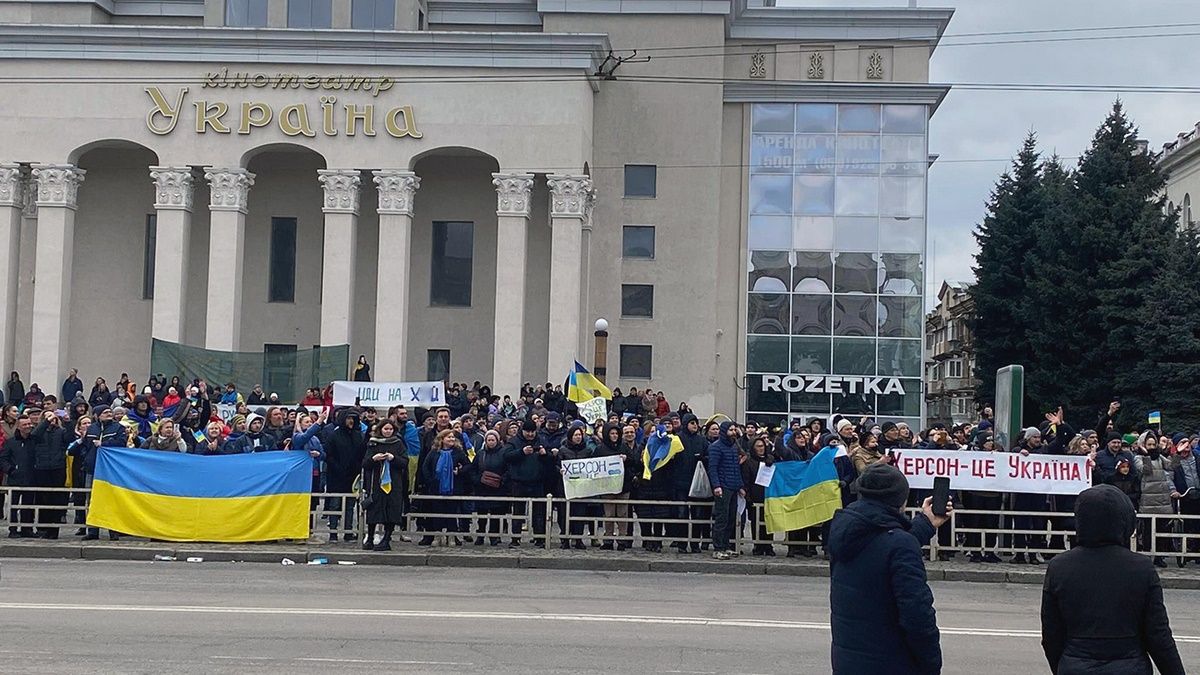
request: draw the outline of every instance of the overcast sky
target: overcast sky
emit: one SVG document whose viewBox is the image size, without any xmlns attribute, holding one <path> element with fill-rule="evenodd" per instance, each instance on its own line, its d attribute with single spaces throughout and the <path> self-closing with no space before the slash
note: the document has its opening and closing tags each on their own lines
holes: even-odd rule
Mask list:
<svg viewBox="0 0 1200 675">
<path fill-rule="evenodd" d="M 1189 23 L 1200 23 L 1200 2 L 1190 0 L 918 0 L 921 7 L 953 6 L 956 10 L 945 37 L 932 58 L 930 81 L 940 83 L 1024 83 L 1198 86 L 1196 56 L 1200 38 L 1200 26 L 1084 33 L 1074 35 L 1124 35 L 1192 32 L 1190 36 L 995 45 L 949 46 L 953 42 L 1069 37 L 1061 34 L 952 38 L 956 34 L 970 33 Z M 943 280 L 972 280 L 972 256 L 976 247 L 971 233 L 982 218 L 989 192 L 1030 129 L 1037 133 L 1042 150 L 1073 158 L 1082 153 L 1116 97 L 1117 93 L 952 90 L 931 120 L 929 150 L 941 156 L 929 173 L 929 254 L 926 284 L 930 302 Z M 1155 151 L 1200 120 L 1200 94 L 1148 94 L 1126 93 L 1120 95 L 1142 138 L 1148 139 Z M 779 5 L 907 5 L 907 1 L 779 0 Z M 954 162 L 998 158 L 1002 161 Z"/>
</svg>

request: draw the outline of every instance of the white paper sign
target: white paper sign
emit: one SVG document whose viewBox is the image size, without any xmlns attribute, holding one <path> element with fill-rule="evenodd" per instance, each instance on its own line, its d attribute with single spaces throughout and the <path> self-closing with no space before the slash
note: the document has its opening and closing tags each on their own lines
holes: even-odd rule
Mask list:
<svg viewBox="0 0 1200 675">
<path fill-rule="evenodd" d="M 1035 454 L 1024 456 L 1018 453 L 995 452 L 911 450 L 892 450 L 896 466 L 906 477 L 911 488 L 932 489 L 934 477 L 945 476 L 951 478 L 951 489 L 1022 493 L 1075 495 L 1091 486 L 1091 463 L 1089 457 Z"/>
<path fill-rule="evenodd" d="M 237 406 L 233 404 L 216 404 L 215 408 L 219 417 L 224 423 L 228 424 L 231 419 L 236 415 Z"/>
<path fill-rule="evenodd" d="M 606 400 L 602 397 L 596 397 L 589 400 L 577 404 L 578 411 L 585 421 L 590 425 L 594 426 L 607 418 L 607 411 Z"/>
<path fill-rule="evenodd" d="M 409 406 L 430 407 L 444 405 L 444 384 L 440 382 L 372 382 L 334 381 L 333 386 L 333 406 L 349 406 L 358 405 L 364 407 L 387 408 L 399 405 Z"/>
<path fill-rule="evenodd" d="M 621 494 L 624 484 L 624 462 L 621 455 L 573 460 L 565 460 L 561 461 L 565 497 L 568 499 L 583 498 L 607 494 Z"/>
<path fill-rule="evenodd" d="M 760 464 L 758 470 L 755 480 L 755 484 L 764 487 L 769 486 L 775 471 L 774 465 Z"/>
</svg>

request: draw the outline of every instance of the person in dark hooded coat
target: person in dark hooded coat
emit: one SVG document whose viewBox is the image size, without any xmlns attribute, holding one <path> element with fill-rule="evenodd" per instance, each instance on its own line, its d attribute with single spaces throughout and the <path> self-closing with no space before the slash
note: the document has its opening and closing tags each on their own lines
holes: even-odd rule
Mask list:
<svg viewBox="0 0 1200 675">
<path fill-rule="evenodd" d="M 342 408 L 335 413 L 335 425 L 332 429 L 326 428 L 327 435 L 322 441 L 326 454 L 326 491 L 332 494 L 351 492 L 355 480 L 361 471 L 366 448 L 366 440 L 360 428 L 360 416 L 357 408 Z M 352 497 L 345 498 L 345 505 L 341 497 L 328 497 L 324 508 L 334 513 L 343 512 L 346 531 L 353 529 L 353 520 L 356 499 Z M 335 541 L 340 520 L 339 515 L 329 515 L 330 541 Z M 345 541 L 353 541 L 356 536 L 348 531 L 343 537 Z"/>
<path fill-rule="evenodd" d="M 361 548 L 365 550 L 386 551 L 391 550 L 391 540 L 396 525 L 403 523 L 407 503 L 408 469 L 407 452 L 402 435 L 398 433 L 396 423 L 388 418 L 377 423 L 371 433 L 362 462 L 364 493 L 364 516 L 367 526 L 367 533 Z M 372 540 L 378 524 L 382 526 L 382 538 L 377 544 Z M 383 479 L 385 466 L 390 487 L 385 491 Z"/>
<path fill-rule="evenodd" d="M 1131 551 L 1128 544 L 1136 526 L 1136 514 L 1128 497 L 1113 485 L 1101 485 L 1082 491 L 1075 503 L 1075 515 L 1078 546 L 1050 561 L 1044 581 L 1041 611 L 1043 648 L 1052 672 L 1058 675 L 1152 675 L 1151 659 L 1163 675 L 1182 675 L 1185 671 L 1170 629 L 1160 581 L 1151 558 Z"/>
<path fill-rule="evenodd" d="M 857 480 L 859 499 L 835 513 L 827 542 L 830 555 L 831 585 L 832 672 L 845 675 L 884 673 L 891 675 L 933 675 L 941 672 L 942 660 L 932 592 L 928 586 L 921 548 L 949 518 L 932 513 L 932 497 L 924 500 L 921 514 L 911 520 L 901 511 L 907 500 L 909 489 L 905 475 L 889 464 L 872 464 Z"/>
</svg>

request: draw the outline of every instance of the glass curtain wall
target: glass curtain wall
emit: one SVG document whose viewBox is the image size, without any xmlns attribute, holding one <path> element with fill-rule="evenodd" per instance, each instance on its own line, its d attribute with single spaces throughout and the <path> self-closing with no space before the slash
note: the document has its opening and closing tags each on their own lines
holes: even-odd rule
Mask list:
<svg viewBox="0 0 1200 675">
<path fill-rule="evenodd" d="M 915 430 L 920 422 L 927 150 L 927 106 L 921 105 L 839 104 L 756 104 L 752 106 L 749 207 L 745 409 L 749 418 L 773 422 L 796 416 L 828 418 L 832 413 L 908 422 Z M 905 393 L 842 394 L 763 391 L 763 375 L 897 377 Z"/>
</svg>

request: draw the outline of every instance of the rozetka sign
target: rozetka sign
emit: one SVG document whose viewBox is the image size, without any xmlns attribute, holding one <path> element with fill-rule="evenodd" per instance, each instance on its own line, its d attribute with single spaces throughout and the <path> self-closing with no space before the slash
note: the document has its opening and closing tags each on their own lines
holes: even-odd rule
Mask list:
<svg viewBox="0 0 1200 675">
<path fill-rule="evenodd" d="M 901 380 L 897 378 L 862 376 L 790 375 L 762 375 L 761 391 L 799 393 L 838 394 L 876 394 L 881 395 L 896 394 L 905 395 L 905 391 Z"/>
<path fill-rule="evenodd" d="M 422 137 L 412 105 L 379 106 L 373 101 L 338 100 L 343 93 L 360 99 L 365 95 L 375 99 L 395 86 L 394 80 L 389 77 L 348 74 L 332 75 L 248 72 L 231 73 L 223 70 L 206 73 L 202 79 L 198 94 L 191 96 L 189 86 L 168 93 L 161 87 L 144 88 L 152 104 L 146 116 L 146 127 L 154 134 L 167 135 L 175 131 L 181 119 L 189 119 L 196 134 L 211 133 L 249 135 L 255 129 L 275 125 L 285 136 L 376 136 L 381 131 L 397 139 Z M 321 90 L 321 94 L 310 101 L 300 101 L 276 106 L 248 97 L 255 90 Z M 224 96 L 212 90 L 245 90 L 247 97 L 237 103 L 219 99 Z"/>
</svg>

